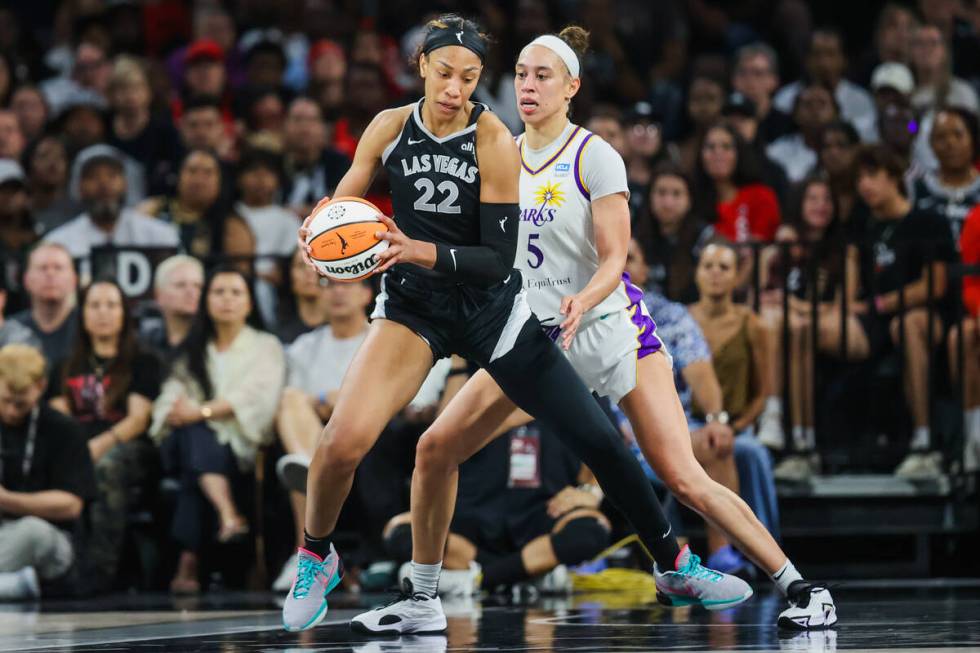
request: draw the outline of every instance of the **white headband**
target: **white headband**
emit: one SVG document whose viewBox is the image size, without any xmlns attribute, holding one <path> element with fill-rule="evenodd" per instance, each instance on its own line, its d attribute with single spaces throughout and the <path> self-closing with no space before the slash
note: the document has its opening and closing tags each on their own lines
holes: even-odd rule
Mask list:
<svg viewBox="0 0 980 653">
<path fill-rule="evenodd" d="M 542 46 L 551 50 L 564 62 L 570 73 L 573 78 L 578 78 L 580 73 L 580 65 L 578 57 L 574 51 L 567 43 L 557 36 L 551 35 L 543 35 L 536 38 L 524 48 L 536 45 Z"/>
</svg>

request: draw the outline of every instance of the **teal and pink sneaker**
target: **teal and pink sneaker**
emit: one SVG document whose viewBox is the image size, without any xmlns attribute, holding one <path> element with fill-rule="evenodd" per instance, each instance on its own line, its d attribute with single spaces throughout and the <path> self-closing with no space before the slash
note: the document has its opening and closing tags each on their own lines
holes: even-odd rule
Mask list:
<svg viewBox="0 0 980 653">
<path fill-rule="evenodd" d="M 691 552 L 689 546 L 685 545 L 675 561 L 675 571 L 661 572 L 654 564 L 654 574 L 658 591 L 657 598 L 660 603 L 671 606 L 699 605 L 709 610 L 723 610 L 744 602 L 754 594 L 751 587 L 743 580 L 735 576 L 715 571 L 701 565 L 699 557 Z"/>
<path fill-rule="evenodd" d="M 296 578 L 286 598 L 282 611 L 283 625 L 286 631 L 294 632 L 306 630 L 314 627 L 324 619 L 328 609 L 327 596 L 341 581 L 343 574 L 343 567 L 339 556 L 331 543 L 330 552 L 324 559 L 303 548 L 299 548 L 297 555 L 298 567 Z"/>
</svg>

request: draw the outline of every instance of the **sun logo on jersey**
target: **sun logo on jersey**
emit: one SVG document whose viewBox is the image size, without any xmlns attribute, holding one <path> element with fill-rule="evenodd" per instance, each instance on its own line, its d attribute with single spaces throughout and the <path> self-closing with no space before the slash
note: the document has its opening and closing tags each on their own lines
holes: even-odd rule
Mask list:
<svg viewBox="0 0 980 653">
<path fill-rule="evenodd" d="M 565 199 L 565 195 L 562 191 L 560 182 L 550 183 L 552 182 L 546 182 L 535 191 L 536 202 L 543 208 L 552 206 L 557 207 L 561 207 L 564 203 Z"/>
</svg>

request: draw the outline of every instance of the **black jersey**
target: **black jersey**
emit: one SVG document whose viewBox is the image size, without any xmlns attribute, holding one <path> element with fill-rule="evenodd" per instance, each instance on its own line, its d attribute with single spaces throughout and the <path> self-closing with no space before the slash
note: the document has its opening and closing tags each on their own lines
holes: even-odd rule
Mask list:
<svg viewBox="0 0 980 653">
<path fill-rule="evenodd" d="M 421 115 L 422 99 L 414 107 L 400 134 L 383 152 L 382 161 L 389 177 L 393 208 L 393 218 L 400 230 L 413 239 L 450 245 L 472 246 L 480 244 L 480 178 L 476 154 L 476 121 L 487 106 L 475 102 L 467 127 L 439 139 L 424 126 Z M 439 273 L 413 266 L 411 272 L 434 276 L 443 276 Z"/>
</svg>

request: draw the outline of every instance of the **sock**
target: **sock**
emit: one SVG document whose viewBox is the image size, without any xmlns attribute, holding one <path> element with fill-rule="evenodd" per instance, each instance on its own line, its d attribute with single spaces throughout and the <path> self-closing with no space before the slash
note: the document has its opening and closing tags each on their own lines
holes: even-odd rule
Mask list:
<svg viewBox="0 0 980 653">
<path fill-rule="evenodd" d="M 930 441 L 930 432 L 929 427 L 916 427 L 910 447 L 914 451 L 925 451 L 929 449 Z"/>
<path fill-rule="evenodd" d="M 774 395 L 767 397 L 766 402 L 765 401 L 764 413 L 769 414 L 781 415 L 782 411 L 782 403 L 780 397 Z"/>
<path fill-rule="evenodd" d="M 501 557 L 483 566 L 483 577 L 482 588 L 491 591 L 501 585 L 510 585 L 523 580 L 527 580 L 529 576 L 524 566 L 520 551 Z"/>
<path fill-rule="evenodd" d="M 414 591 L 423 593 L 431 597 L 436 597 L 438 590 L 438 582 L 442 566 L 442 562 L 431 564 L 421 564 L 413 561 L 412 566 L 411 579 Z"/>
<path fill-rule="evenodd" d="M 321 538 L 314 538 L 309 533 L 304 530 L 304 548 L 320 557 L 321 559 L 325 559 L 330 552 L 331 543 L 330 538 L 330 533 Z"/>
<path fill-rule="evenodd" d="M 788 595 L 790 586 L 793 582 L 803 580 L 803 577 L 788 558 L 786 562 L 772 577 L 773 582 L 784 596 Z"/>
</svg>

